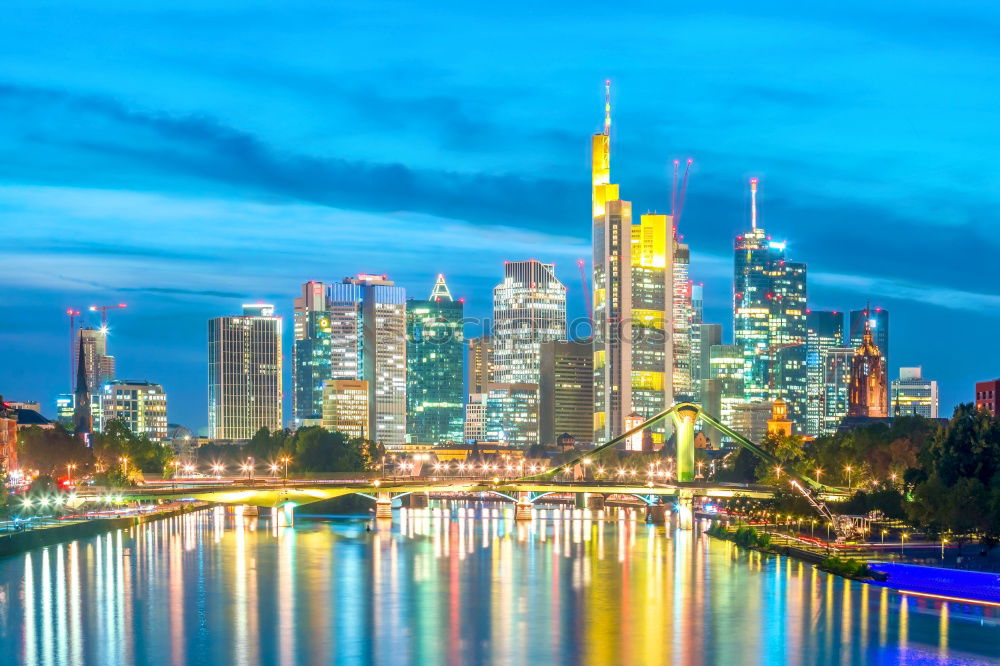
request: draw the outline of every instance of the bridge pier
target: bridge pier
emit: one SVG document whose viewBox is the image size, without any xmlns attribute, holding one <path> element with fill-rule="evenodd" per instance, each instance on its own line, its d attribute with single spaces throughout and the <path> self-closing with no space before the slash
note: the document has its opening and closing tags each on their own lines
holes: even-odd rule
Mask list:
<svg viewBox="0 0 1000 666">
<path fill-rule="evenodd" d="M 666 523 L 667 513 L 667 506 L 661 503 L 646 506 L 645 519 L 647 523 L 664 524 Z"/>
<path fill-rule="evenodd" d="M 429 498 L 428 493 L 411 493 L 409 496 L 409 506 L 411 509 L 424 508 L 428 508 Z"/>
<path fill-rule="evenodd" d="M 574 493 L 574 508 L 580 509 L 587 508 L 587 503 L 588 497 L 591 493 L 580 492 L 582 493 Z"/>
<path fill-rule="evenodd" d="M 586 504 L 586 508 L 595 511 L 597 511 L 605 509 L 605 497 L 603 494 L 595 493 L 587 493 Z"/>
<path fill-rule="evenodd" d="M 678 528 L 685 530 L 692 530 L 694 521 L 693 518 L 693 491 L 689 489 L 680 489 L 677 501 L 678 509 Z"/>
<path fill-rule="evenodd" d="M 392 519 L 392 505 L 391 494 L 388 492 L 378 492 L 376 496 L 376 519 Z"/>
<path fill-rule="evenodd" d="M 515 508 L 515 521 L 529 521 L 533 519 L 533 505 L 530 500 L 530 493 L 526 492 L 517 492 L 516 495 L 517 500 Z"/>
<path fill-rule="evenodd" d="M 697 406 L 691 405 L 680 405 L 673 414 L 676 431 L 677 454 L 676 459 L 676 477 L 679 482 L 694 482 L 695 463 L 694 426 L 699 414 Z"/>
</svg>

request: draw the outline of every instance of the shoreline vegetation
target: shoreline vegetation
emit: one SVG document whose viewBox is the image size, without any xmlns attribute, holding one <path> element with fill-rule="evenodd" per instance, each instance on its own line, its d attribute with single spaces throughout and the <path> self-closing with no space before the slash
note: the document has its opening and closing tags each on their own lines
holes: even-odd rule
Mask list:
<svg viewBox="0 0 1000 666">
<path fill-rule="evenodd" d="M 822 571 L 858 581 L 883 581 L 884 577 L 871 569 L 866 562 L 853 559 L 833 556 L 822 557 L 812 552 L 784 546 L 774 545 L 770 534 L 750 526 L 739 526 L 733 531 L 721 523 L 716 523 L 703 533 L 712 537 L 731 542 L 743 548 L 776 555 L 784 555 L 805 561 L 814 565 Z"/>
</svg>

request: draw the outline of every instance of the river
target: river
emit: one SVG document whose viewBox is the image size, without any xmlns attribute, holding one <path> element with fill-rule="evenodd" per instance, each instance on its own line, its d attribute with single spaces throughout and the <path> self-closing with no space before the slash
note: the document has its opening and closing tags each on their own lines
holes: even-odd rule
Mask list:
<svg viewBox="0 0 1000 666">
<path fill-rule="evenodd" d="M 275 527 L 269 519 L 234 517 L 217 508 L 0 559 L 0 664 L 143 664 L 438 664 L 512 663 L 527 664 L 750 664 L 979 663 L 1000 660 L 1000 609 L 914 597 L 828 575 L 798 560 L 749 552 L 695 532 L 645 524 L 630 511 L 610 509 L 602 520 L 585 511 L 549 507 L 537 511 L 534 522 L 517 524 L 508 505 L 466 503 L 397 510 L 391 526 L 378 525 L 369 533 L 365 517 L 298 518 L 294 527 Z"/>
</svg>

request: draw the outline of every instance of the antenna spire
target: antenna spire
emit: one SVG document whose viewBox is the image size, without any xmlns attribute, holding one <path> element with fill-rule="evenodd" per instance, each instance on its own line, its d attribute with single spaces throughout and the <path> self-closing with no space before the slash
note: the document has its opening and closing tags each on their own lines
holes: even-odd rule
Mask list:
<svg viewBox="0 0 1000 666">
<path fill-rule="evenodd" d="M 757 206 L 756 197 L 757 193 L 758 179 L 755 177 L 750 179 L 751 193 L 751 219 L 752 229 L 756 230 L 757 226 Z"/>
<path fill-rule="evenodd" d="M 605 136 L 610 136 L 611 116 L 611 92 L 610 94 L 611 82 L 609 78 L 605 82 L 605 113 L 604 128 L 603 132 Z"/>
</svg>

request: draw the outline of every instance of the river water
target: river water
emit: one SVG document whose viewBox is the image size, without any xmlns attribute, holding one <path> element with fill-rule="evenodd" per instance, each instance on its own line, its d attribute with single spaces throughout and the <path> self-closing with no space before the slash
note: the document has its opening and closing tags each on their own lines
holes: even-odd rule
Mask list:
<svg viewBox="0 0 1000 666">
<path fill-rule="evenodd" d="M 913 597 L 827 575 L 797 560 L 748 552 L 695 532 L 645 524 L 630 511 L 610 509 L 602 520 L 587 511 L 540 508 L 531 524 L 515 524 L 511 510 L 501 505 L 468 503 L 397 511 L 391 526 L 370 524 L 362 517 L 298 518 L 294 527 L 277 527 L 269 520 L 228 516 L 218 508 L 0 559 L 0 664 L 212 664 L 515 664 L 732 664 L 997 663 L 1000 659 L 1000 609 Z"/>
</svg>

